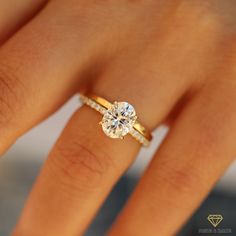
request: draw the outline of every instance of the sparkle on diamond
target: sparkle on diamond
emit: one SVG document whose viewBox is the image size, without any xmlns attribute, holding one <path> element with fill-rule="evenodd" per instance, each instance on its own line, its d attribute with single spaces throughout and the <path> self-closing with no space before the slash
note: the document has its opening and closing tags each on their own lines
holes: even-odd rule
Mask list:
<svg viewBox="0 0 236 236">
<path fill-rule="evenodd" d="M 133 106 L 126 102 L 115 102 L 105 113 L 102 120 L 102 128 L 105 134 L 110 137 L 113 138 L 121 138 L 127 134 L 132 128 L 136 120 L 137 119 L 135 110 Z"/>
</svg>

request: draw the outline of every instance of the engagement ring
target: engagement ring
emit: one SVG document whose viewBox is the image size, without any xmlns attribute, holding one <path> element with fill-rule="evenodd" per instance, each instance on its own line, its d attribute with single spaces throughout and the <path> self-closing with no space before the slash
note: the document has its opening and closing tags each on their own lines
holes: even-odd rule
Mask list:
<svg viewBox="0 0 236 236">
<path fill-rule="evenodd" d="M 130 134 L 138 141 L 145 146 L 148 146 L 152 138 L 151 133 L 138 122 L 136 112 L 133 106 L 127 102 L 116 102 L 112 103 L 103 98 L 95 95 L 90 94 L 88 95 L 80 95 L 80 98 L 83 103 L 94 109 L 103 115 L 103 117 L 100 123 L 103 131 L 108 137 L 113 138 L 118 138 L 123 139 L 125 135 Z"/>
</svg>

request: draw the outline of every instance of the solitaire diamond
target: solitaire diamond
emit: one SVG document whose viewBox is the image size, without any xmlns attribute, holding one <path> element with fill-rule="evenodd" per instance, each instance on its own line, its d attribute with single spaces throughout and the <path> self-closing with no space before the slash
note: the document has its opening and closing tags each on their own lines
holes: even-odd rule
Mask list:
<svg viewBox="0 0 236 236">
<path fill-rule="evenodd" d="M 106 135 L 112 138 L 121 138 L 131 131 L 135 122 L 137 118 L 135 110 L 133 106 L 126 102 L 116 102 L 107 109 L 104 115 L 101 123 L 102 127 L 103 130 Z"/>
</svg>

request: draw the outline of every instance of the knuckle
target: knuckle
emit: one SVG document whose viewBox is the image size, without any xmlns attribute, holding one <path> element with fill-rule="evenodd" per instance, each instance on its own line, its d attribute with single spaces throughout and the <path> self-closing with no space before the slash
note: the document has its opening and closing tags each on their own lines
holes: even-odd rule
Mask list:
<svg viewBox="0 0 236 236">
<path fill-rule="evenodd" d="M 196 156 L 201 159 L 202 158 L 214 159 L 218 157 L 220 153 L 218 153 L 222 144 L 222 139 L 225 135 L 225 130 L 224 132 L 225 127 L 221 124 L 227 123 L 227 121 L 225 122 L 226 117 L 220 116 L 222 115 L 214 114 L 214 113 L 210 108 L 210 106 L 208 106 L 209 109 L 207 110 L 200 111 L 200 114 L 197 114 L 194 119 L 196 119 L 195 126 L 194 125 L 195 136 L 193 140 L 192 141 L 193 151 L 193 155 Z M 202 114 L 203 111 L 206 113 Z"/>
<path fill-rule="evenodd" d="M 12 84 L 12 80 L 5 74 L 2 73 L 2 70 L 0 73 L 0 106 L 1 110 L 0 115 L 0 122 L 5 124 L 10 121 L 10 120 L 13 116 L 14 111 L 13 106 L 13 105 L 15 101 L 15 96 L 13 90 Z"/>
<path fill-rule="evenodd" d="M 19 104 L 23 97 L 23 91 L 21 88 L 22 84 L 19 79 L 12 70 L 2 63 L 0 65 L 0 121 L 1 125 L 6 125 L 11 121 L 14 116 L 14 114 L 16 111 L 16 104 Z M 21 98 L 20 100 L 18 95 L 19 91 L 21 91 L 20 94 Z"/>
<path fill-rule="evenodd" d="M 169 189 L 170 188 L 173 192 L 177 192 L 180 194 L 185 194 L 187 195 L 191 193 L 195 187 L 199 185 L 201 171 L 197 170 L 192 164 L 186 163 L 183 165 L 175 164 L 177 165 L 169 164 L 163 164 L 162 162 L 162 166 L 160 172 L 160 176 L 161 182 L 165 182 Z"/>
<path fill-rule="evenodd" d="M 197 181 L 197 177 L 188 171 L 184 170 L 175 170 L 170 173 L 169 174 L 166 179 L 167 183 L 173 188 L 183 193 L 187 193 L 191 192 Z"/>
<path fill-rule="evenodd" d="M 220 132 L 222 132 L 218 130 L 218 125 L 210 124 L 210 122 L 207 126 L 207 124 L 202 127 L 199 127 L 199 135 L 197 138 L 195 148 L 196 155 L 200 157 L 202 156 L 207 157 L 205 156 L 209 157 L 214 155 L 216 150 L 218 150 L 218 148 L 217 148 L 221 141 Z"/>
<path fill-rule="evenodd" d="M 52 169 L 54 169 L 61 178 L 61 181 L 65 184 L 75 185 L 80 188 L 93 189 L 98 187 L 100 182 L 104 177 L 105 174 L 110 166 L 111 160 L 109 156 L 106 153 L 99 149 L 94 149 L 92 150 L 83 143 L 82 142 L 73 140 L 69 142 L 66 146 L 62 145 L 58 145 L 55 152 L 53 155 Z"/>
</svg>

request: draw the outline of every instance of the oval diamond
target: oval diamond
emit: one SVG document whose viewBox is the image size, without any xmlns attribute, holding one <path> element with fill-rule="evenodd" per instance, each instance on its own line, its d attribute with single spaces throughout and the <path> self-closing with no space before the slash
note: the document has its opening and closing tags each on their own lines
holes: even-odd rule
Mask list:
<svg viewBox="0 0 236 236">
<path fill-rule="evenodd" d="M 135 110 L 133 106 L 126 102 L 115 102 L 104 114 L 101 124 L 102 124 L 102 128 L 105 134 L 110 137 L 113 138 L 122 138 L 128 133 L 129 133 L 133 126 L 137 118 Z"/>
</svg>

